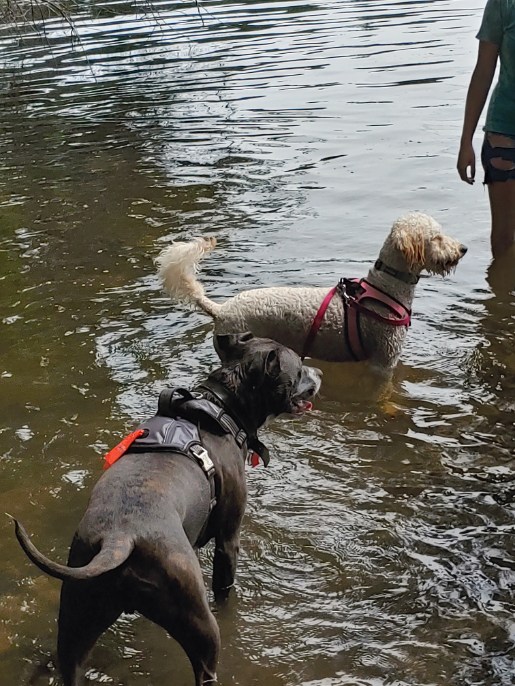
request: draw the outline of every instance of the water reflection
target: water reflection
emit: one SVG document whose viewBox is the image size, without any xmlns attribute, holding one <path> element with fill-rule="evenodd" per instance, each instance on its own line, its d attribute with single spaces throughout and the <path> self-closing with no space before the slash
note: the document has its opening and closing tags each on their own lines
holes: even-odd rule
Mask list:
<svg viewBox="0 0 515 686">
<path fill-rule="evenodd" d="M 191 384 L 215 363 L 210 323 L 201 314 L 173 307 L 159 290 L 152 259 L 171 238 L 216 233 L 220 246 L 203 274 L 215 300 L 256 284 L 334 284 L 339 277 L 365 274 L 395 217 L 409 209 L 427 210 L 470 247 L 468 256 L 450 279 L 422 279 L 416 296 L 414 321 L 394 382 L 395 416 L 384 416 L 372 400 L 375 380 L 358 365 L 327 368 L 323 392 L 312 415 L 299 422 L 278 421 L 263 436 L 273 453 L 270 469 L 249 470 L 249 511 L 245 521 L 237 595 L 218 614 L 223 640 L 221 684 L 420 686 L 439 684 L 512 686 L 514 674 L 512 600 L 514 573 L 512 481 L 514 372 L 513 345 L 513 261 L 490 268 L 485 285 L 487 205 L 474 204 L 455 177 L 454 158 L 471 58 L 471 43 L 482 11 L 465 0 L 294 2 L 273 1 L 236 3 L 224 0 L 195 4 L 162 2 L 153 15 L 146 3 L 93 3 L 72 11 L 81 42 L 72 46 L 68 26 L 55 17 L 38 29 L 0 30 L 0 158 L 2 358 L 0 407 L 4 421 L 0 437 L 0 510 L 18 513 L 43 549 L 61 560 L 98 474 L 102 452 L 154 408 L 158 391 L 168 383 Z M 22 555 L 5 520 L 0 575 L 0 644 L 3 684 L 17 686 L 53 657 L 59 584 L 41 575 Z M 126 616 L 97 646 L 89 675 L 92 683 L 191 684 L 191 675 L 183 654 L 160 630 L 141 619 Z M 34 684 L 55 684 L 55 673 L 42 670 Z M 205 551 L 201 557 L 207 576 L 212 552 Z"/>
<path fill-rule="evenodd" d="M 490 288 L 490 293 L 483 302 L 485 313 L 480 323 L 484 339 L 478 348 L 474 360 L 473 371 L 479 379 L 481 396 L 476 395 L 477 413 L 484 419 L 478 429 L 484 439 L 490 454 L 495 457 L 491 464 L 492 476 L 497 473 L 500 480 L 511 475 L 515 450 L 514 414 L 515 408 L 515 355 L 513 344 L 515 333 L 515 252 L 493 261 L 487 272 L 487 282 Z"/>
</svg>

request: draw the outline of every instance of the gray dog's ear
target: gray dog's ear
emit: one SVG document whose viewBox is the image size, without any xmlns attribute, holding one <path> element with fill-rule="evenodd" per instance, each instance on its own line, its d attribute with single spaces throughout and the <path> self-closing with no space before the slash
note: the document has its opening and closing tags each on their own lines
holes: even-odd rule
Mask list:
<svg viewBox="0 0 515 686">
<path fill-rule="evenodd" d="M 265 362 L 265 367 L 266 373 L 269 377 L 274 378 L 278 376 L 281 370 L 280 367 L 279 356 L 277 350 L 273 349 L 268 352 Z"/>
<path fill-rule="evenodd" d="M 249 331 L 244 333 L 232 334 L 215 334 L 214 339 L 214 347 L 221 361 L 224 362 L 242 359 L 245 352 L 246 344 L 254 338 L 253 334 Z"/>
</svg>

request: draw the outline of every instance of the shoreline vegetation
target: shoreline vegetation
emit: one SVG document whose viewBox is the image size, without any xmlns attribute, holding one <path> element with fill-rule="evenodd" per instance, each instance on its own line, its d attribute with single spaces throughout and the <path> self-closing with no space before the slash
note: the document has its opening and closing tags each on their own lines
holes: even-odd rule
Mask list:
<svg viewBox="0 0 515 686">
<path fill-rule="evenodd" d="M 0 31 L 4 30 L 11 31 L 22 38 L 22 31 L 30 27 L 37 33 L 45 37 L 45 24 L 48 20 L 60 19 L 69 27 L 72 41 L 80 44 L 80 36 L 74 21 L 80 13 L 85 11 L 103 14 L 117 14 L 117 10 L 106 5 L 100 5 L 96 8 L 88 3 L 83 5 L 79 0 L 0 0 Z M 159 12 L 152 0 L 128 0 L 126 7 L 130 7 L 139 14 L 146 15 L 153 17 L 157 25 L 160 23 Z M 203 26 L 204 24 L 203 14 L 209 14 L 199 0 L 188 0 L 186 4 L 196 9 Z"/>
<path fill-rule="evenodd" d="M 52 17 L 60 17 L 70 22 L 71 13 L 74 9 L 78 9 L 78 4 L 72 0 L 67 0 L 65 3 L 60 0 L 0 0 L 0 24 L 15 26 L 21 23 L 30 23 L 35 25 L 39 22 Z"/>
</svg>

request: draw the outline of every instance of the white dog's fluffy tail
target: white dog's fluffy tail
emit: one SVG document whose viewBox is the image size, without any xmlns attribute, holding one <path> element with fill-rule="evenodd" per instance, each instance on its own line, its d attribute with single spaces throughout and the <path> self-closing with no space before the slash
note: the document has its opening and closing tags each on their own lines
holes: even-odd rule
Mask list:
<svg viewBox="0 0 515 686">
<path fill-rule="evenodd" d="M 215 238 L 198 238 L 186 243 L 176 242 L 161 252 L 155 260 L 158 267 L 158 274 L 164 288 L 172 299 L 193 303 L 211 317 L 216 318 L 221 306 L 208 298 L 205 294 L 203 286 L 197 279 L 195 275 L 199 268 L 199 264 L 203 257 L 214 249 L 216 242 Z"/>
</svg>

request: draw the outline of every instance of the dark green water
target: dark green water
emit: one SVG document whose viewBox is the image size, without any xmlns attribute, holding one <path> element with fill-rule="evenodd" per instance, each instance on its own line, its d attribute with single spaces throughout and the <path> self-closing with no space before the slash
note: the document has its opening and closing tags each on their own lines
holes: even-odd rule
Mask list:
<svg viewBox="0 0 515 686">
<path fill-rule="evenodd" d="M 454 168 L 466 87 L 473 64 L 482 3 L 468 0 L 315 0 L 311 2 L 203 2 L 201 11 L 187 2 L 141 4 L 91 2 L 72 15 L 80 41 L 70 41 L 70 29 L 61 19 L 0 31 L 0 200 L 1 280 L 0 511 L 19 515 L 43 551 L 61 561 L 101 468 L 101 456 L 135 423 L 154 412 L 158 392 L 168 383 L 192 383 L 216 363 L 207 317 L 171 305 L 156 282 L 153 258 L 173 238 L 215 234 L 220 244 L 202 272 L 209 295 L 221 299 L 256 284 L 333 284 L 339 276 L 365 275 L 395 217 L 410 209 L 427 210 L 470 249 L 452 277 L 422 279 L 417 293 L 414 322 L 395 379 L 396 417 L 383 417 L 372 400 L 369 375 L 359 366 L 324 367 L 324 390 L 311 415 L 299 421 L 276 421 L 263 433 L 273 455 L 269 470 L 249 470 L 249 506 L 244 525 L 237 589 L 228 607 L 216 612 L 224 641 L 219 673 L 221 686 L 509 686 L 515 683 L 514 552 L 515 261 L 489 268 L 487 196 L 479 182 L 471 189 L 460 182 Z M 59 583 L 43 576 L 22 555 L 7 517 L 0 521 L 0 684 L 23 685 L 54 656 Z M 158 628 L 141 619 L 127 616 L 102 638 L 90 659 L 92 684 L 183 686 L 193 683 L 190 668 L 178 647 Z M 33 678 L 36 686 L 59 683 L 52 667 Z M 207 574 L 212 553 L 200 554 Z"/>
</svg>

